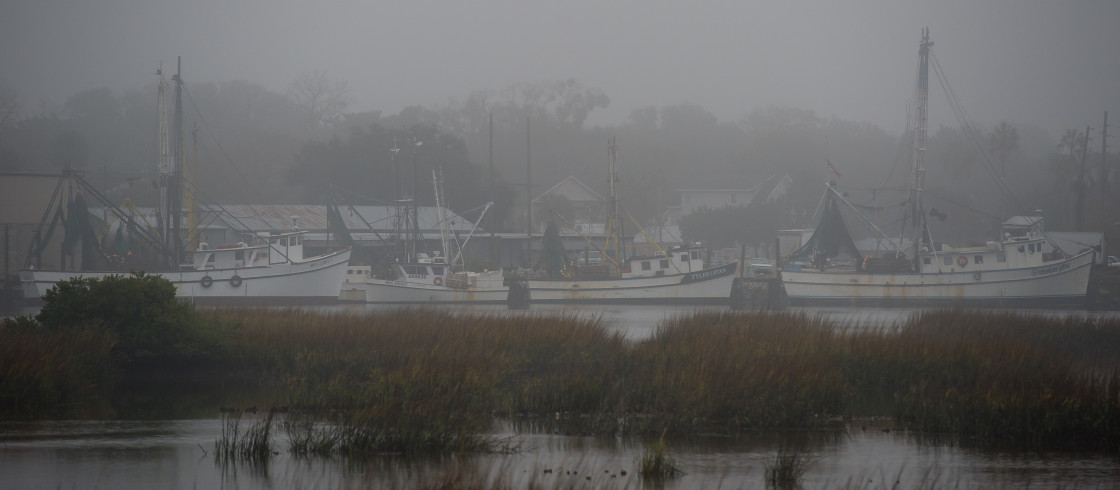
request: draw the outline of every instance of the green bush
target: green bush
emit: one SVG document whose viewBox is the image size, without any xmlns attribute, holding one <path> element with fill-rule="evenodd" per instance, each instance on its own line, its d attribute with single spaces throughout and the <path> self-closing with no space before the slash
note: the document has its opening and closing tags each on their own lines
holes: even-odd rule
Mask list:
<svg viewBox="0 0 1120 490">
<path fill-rule="evenodd" d="M 191 304 L 176 299 L 176 287 L 169 281 L 159 276 L 136 272 L 128 276 L 116 275 L 100 278 L 76 278 L 60 282 L 44 295 L 44 305 L 35 320 L 47 331 L 63 331 L 79 328 L 100 328 L 112 333 L 116 341 L 112 351 L 113 364 L 123 368 L 135 368 L 156 364 L 178 363 L 207 355 L 214 347 L 214 337 L 210 335 Z"/>
</svg>

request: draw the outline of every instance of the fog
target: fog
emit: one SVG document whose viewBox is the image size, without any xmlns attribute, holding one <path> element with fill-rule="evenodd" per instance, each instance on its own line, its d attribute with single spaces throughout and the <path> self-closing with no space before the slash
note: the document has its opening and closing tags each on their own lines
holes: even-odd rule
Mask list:
<svg viewBox="0 0 1120 490">
<path fill-rule="evenodd" d="M 497 89 L 515 83 L 573 78 L 610 96 L 610 107 L 593 112 L 587 123 L 607 125 L 624 121 L 634 108 L 689 103 L 699 105 L 724 121 L 735 121 L 757 108 L 775 105 L 811 110 L 822 116 L 871 123 L 898 134 L 912 93 L 919 29 L 929 26 L 939 61 L 972 119 L 988 125 L 1002 121 L 1039 126 L 1056 138 L 1064 129 L 1100 126 L 1103 110 L 1120 110 L 1119 3 L 1111 0 L 1062 2 L 1035 0 L 897 2 L 893 1 L 684 2 L 528 2 L 485 0 L 466 2 L 324 0 L 316 3 L 269 0 L 172 2 L 164 0 L 50 0 L 31 2 L 9 0 L 0 19 L 0 80 L 20 97 L 25 113 L 56 106 L 77 91 L 101 87 L 123 92 L 149 82 L 160 62 L 171 66 L 182 55 L 187 82 L 247 80 L 281 93 L 298 75 L 316 69 L 348 83 L 355 101 L 347 110 L 395 113 L 410 105 L 433 106 L 481 89 Z M 955 120 L 946 108 L 930 113 L 932 128 Z"/>
</svg>

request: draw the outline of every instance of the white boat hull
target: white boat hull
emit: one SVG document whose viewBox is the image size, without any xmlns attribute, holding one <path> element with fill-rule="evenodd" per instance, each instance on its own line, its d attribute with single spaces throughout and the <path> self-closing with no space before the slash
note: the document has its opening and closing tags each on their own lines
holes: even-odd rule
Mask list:
<svg viewBox="0 0 1120 490">
<path fill-rule="evenodd" d="M 352 302 L 411 304 L 424 303 L 505 303 L 510 289 L 502 283 L 501 270 L 489 273 L 493 277 L 482 277 L 476 281 L 488 285 L 482 286 L 450 287 L 450 286 L 412 282 L 405 280 L 385 280 L 369 278 L 362 282 L 349 282 L 345 283 L 339 296 L 339 300 Z"/>
<path fill-rule="evenodd" d="M 333 302 L 337 300 L 344 278 L 351 251 L 349 249 L 303 261 L 258 266 L 224 269 L 190 270 L 167 272 L 151 272 L 172 282 L 177 287 L 177 296 L 197 302 L 232 303 L 242 302 L 295 301 Z M 42 298 L 50 288 L 59 282 L 78 277 L 101 278 L 113 275 L 127 275 L 129 272 L 110 272 L 86 271 L 76 272 L 24 269 L 19 272 L 25 299 Z"/>
<path fill-rule="evenodd" d="M 528 279 L 531 302 L 578 303 L 655 303 L 659 304 L 682 303 L 694 304 L 707 303 L 725 303 L 729 301 L 736 263 L 731 263 L 697 272 L 649 277 L 613 279 L 571 280 Z"/>
<path fill-rule="evenodd" d="M 965 302 L 1081 302 L 1086 296 L 1093 252 L 1086 252 L 1077 256 L 1039 266 L 1001 270 L 963 271 L 940 273 L 873 273 L 846 271 L 782 271 L 782 280 L 787 296 L 794 303 L 857 302 L 878 303 Z"/>
</svg>

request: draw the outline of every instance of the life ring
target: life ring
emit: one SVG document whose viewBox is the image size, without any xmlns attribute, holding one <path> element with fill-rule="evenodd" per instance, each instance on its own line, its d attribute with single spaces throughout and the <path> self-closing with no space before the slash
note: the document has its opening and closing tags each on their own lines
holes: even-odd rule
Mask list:
<svg viewBox="0 0 1120 490">
<path fill-rule="evenodd" d="M 962 268 L 967 266 L 968 264 L 968 259 L 966 256 L 962 255 L 957 258 L 957 262 L 958 266 L 962 267 Z"/>
<path fill-rule="evenodd" d="M 212 286 L 213 282 L 213 278 L 208 275 L 204 275 L 200 280 L 200 285 L 204 288 L 208 288 Z"/>
<path fill-rule="evenodd" d="M 233 287 L 239 287 L 242 283 L 242 278 L 236 274 L 230 278 L 230 285 Z"/>
<path fill-rule="evenodd" d="M 443 280 L 441 276 L 436 276 L 435 278 L 434 276 L 433 283 L 438 286 L 439 286 L 443 284 Z"/>
</svg>

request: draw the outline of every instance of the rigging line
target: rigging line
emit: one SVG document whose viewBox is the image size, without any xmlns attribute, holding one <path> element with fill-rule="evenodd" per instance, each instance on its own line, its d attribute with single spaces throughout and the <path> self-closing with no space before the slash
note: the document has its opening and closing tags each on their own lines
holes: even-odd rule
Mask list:
<svg viewBox="0 0 1120 490">
<path fill-rule="evenodd" d="M 229 211 L 221 204 L 216 201 L 204 191 L 196 190 L 197 193 L 202 194 L 204 198 L 209 199 L 216 204 L 207 205 L 210 207 L 215 207 L 219 210 L 219 214 L 224 214 L 228 216 L 237 223 L 236 224 L 241 226 L 241 232 L 252 235 L 253 233 L 252 229 L 242 221 L 240 218 Z M 209 210 L 213 213 L 213 208 Z"/>
<path fill-rule="evenodd" d="M 253 186 L 251 182 L 232 159 L 225 150 L 223 145 L 206 122 L 187 88 L 185 82 L 183 85 L 183 91 L 186 95 L 200 122 L 214 140 L 218 148 L 222 155 L 240 178 L 245 182 L 246 186 L 254 195 L 258 202 L 264 202 L 259 189 Z"/>
<path fill-rule="evenodd" d="M 353 197 L 357 197 L 374 203 L 378 205 L 387 206 L 394 206 L 395 203 L 380 200 L 351 190 L 330 182 L 329 186 L 333 189 L 341 191 Z"/>
<path fill-rule="evenodd" d="M 966 204 L 955 201 L 933 191 L 927 191 L 927 194 L 954 205 L 959 206 L 975 213 L 999 220 L 1003 218 L 972 207 Z"/>
<path fill-rule="evenodd" d="M 848 205 L 858 217 L 873 228 L 877 232 L 900 253 L 905 256 L 906 254 L 902 249 L 900 244 L 897 244 L 889 237 L 875 224 L 861 213 L 837 191 L 830 187 L 829 190 L 842 202 Z"/>
<path fill-rule="evenodd" d="M 1021 214 L 1026 215 L 1026 209 L 1014 196 L 1004 180 L 995 169 L 994 165 L 976 138 L 977 133 L 969 121 L 960 102 L 942 69 L 936 56 L 931 52 L 934 68 L 938 81 L 950 102 L 950 106 L 962 127 L 966 136 L 973 148 L 979 155 L 985 168 L 1001 190 Z"/>
</svg>

